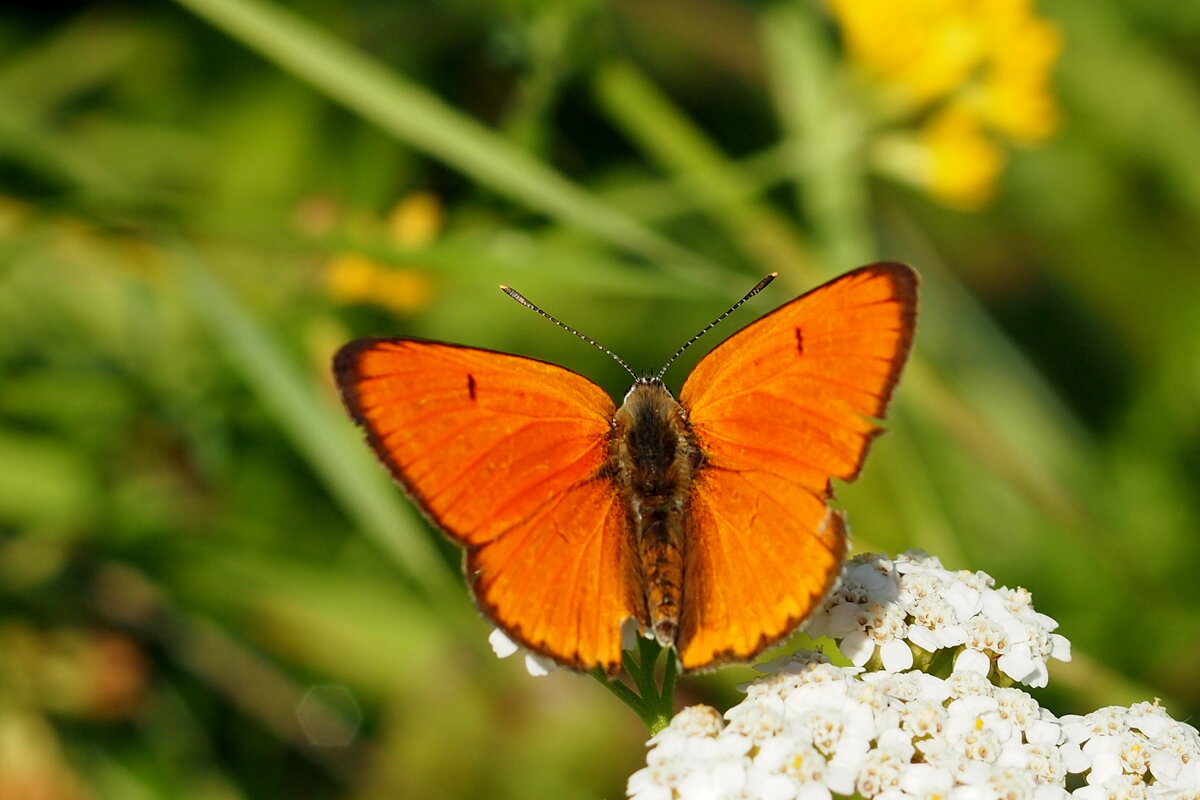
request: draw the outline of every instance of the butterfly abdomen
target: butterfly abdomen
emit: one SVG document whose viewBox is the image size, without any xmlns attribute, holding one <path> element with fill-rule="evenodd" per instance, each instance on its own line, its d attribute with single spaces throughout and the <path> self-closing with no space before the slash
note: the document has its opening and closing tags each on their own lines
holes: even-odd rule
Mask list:
<svg viewBox="0 0 1200 800">
<path fill-rule="evenodd" d="M 683 570 L 685 555 L 685 521 L 694 472 L 699 463 L 701 454 L 679 405 L 659 382 L 646 380 L 636 383 L 615 415 L 610 467 L 625 503 L 629 531 L 637 554 L 645 591 L 646 617 L 656 638 L 664 646 L 674 644 L 682 602 Z"/>
</svg>

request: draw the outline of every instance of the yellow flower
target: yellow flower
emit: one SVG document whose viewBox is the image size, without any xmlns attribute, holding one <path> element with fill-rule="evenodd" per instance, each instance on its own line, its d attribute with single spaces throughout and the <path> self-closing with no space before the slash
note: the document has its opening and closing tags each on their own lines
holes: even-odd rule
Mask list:
<svg viewBox="0 0 1200 800">
<path fill-rule="evenodd" d="M 328 264 L 326 278 L 328 291 L 335 301 L 342 303 L 360 302 L 370 297 L 372 292 L 379 265 L 368 257 L 353 253 L 335 255 Z"/>
<path fill-rule="evenodd" d="M 982 82 L 982 110 L 985 120 L 996 130 L 1024 143 L 1034 143 L 1050 137 L 1057 128 L 1059 120 L 1058 107 L 1051 88 L 1049 77 L 1061 48 L 1061 38 L 1056 28 L 1043 20 L 1028 18 L 1009 30 L 1006 37 L 1009 47 L 998 49 Z"/>
<path fill-rule="evenodd" d="M 984 53 L 983 31 L 973 21 L 967 3 L 957 0 L 829 0 L 828 4 L 840 23 L 851 60 L 871 79 L 904 105 L 919 106 L 946 95 L 967 80 Z"/>
<path fill-rule="evenodd" d="M 390 265 L 363 254 L 350 252 L 335 255 L 327 265 L 326 282 L 330 296 L 339 303 L 369 303 L 403 314 L 411 314 L 424 308 L 431 302 L 434 291 L 433 281 L 424 271 Z M 418 192 L 401 199 L 386 216 L 387 242 L 400 249 L 418 249 L 430 245 L 440 232 L 444 218 L 442 206 L 433 194 Z"/>
<path fill-rule="evenodd" d="M 427 192 L 414 192 L 401 199 L 388 214 L 387 225 L 390 239 L 394 244 L 407 249 L 417 249 L 429 246 L 434 241 L 444 225 L 444 212 L 442 204 L 435 194 Z"/>
<path fill-rule="evenodd" d="M 882 137 L 875 142 L 873 155 L 876 163 L 890 175 L 921 187 L 944 204 L 962 210 L 976 210 L 984 206 L 991 198 L 1005 159 L 1004 152 L 982 127 L 975 116 L 958 107 L 951 107 L 933 116 L 917 132 L 907 131 L 895 132 Z"/>
<path fill-rule="evenodd" d="M 933 195 L 949 205 L 966 210 L 979 209 L 990 200 L 1004 161 L 1004 152 L 985 132 L 973 116 L 953 107 L 937 115 L 923 126 L 918 138 L 928 157 L 920 182 Z"/>
<path fill-rule="evenodd" d="M 978 208 L 992 195 L 1004 161 L 999 136 L 1027 145 L 1046 139 L 1057 129 L 1059 113 L 1051 85 L 1051 73 L 1061 47 L 1061 36 L 1051 23 L 1035 15 L 1032 0 L 827 0 L 828 6 L 840 25 L 849 60 L 881 98 L 891 123 L 901 127 L 919 124 L 916 137 L 891 136 L 880 149 L 885 171 L 915 181 L 940 200 L 962 208 Z"/>
</svg>

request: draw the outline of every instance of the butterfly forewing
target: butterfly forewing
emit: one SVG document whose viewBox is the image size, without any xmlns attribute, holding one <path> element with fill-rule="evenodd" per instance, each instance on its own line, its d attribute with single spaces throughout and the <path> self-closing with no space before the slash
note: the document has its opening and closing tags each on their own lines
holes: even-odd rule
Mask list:
<svg viewBox="0 0 1200 800">
<path fill-rule="evenodd" d="M 848 480 L 856 477 L 877 428 L 872 419 L 882 417 L 911 345 L 916 309 L 916 273 L 903 264 L 882 263 L 855 270 L 792 301 L 735 334 L 707 355 L 688 378 L 679 397 L 704 458 L 692 493 L 688 567 L 683 584 L 684 612 L 678 645 L 684 667 L 695 668 L 722 661 L 747 659 L 786 634 L 811 611 L 833 580 L 846 547 L 840 517 L 834 519 L 826 509 L 831 477 Z"/>
<path fill-rule="evenodd" d="M 620 624 L 637 611 L 623 512 L 605 470 L 613 403 L 603 390 L 578 374 L 545 362 L 479 349 L 406 339 L 372 339 L 349 343 L 335 357 L 334 372 L 349 412 L 364 429 L 374 450 L 434 522 L 467 549 L 467 566 L 480 608 L 518 643 L 579 669 L 601 666 L 611 673 L 620 664 Z"/>
</svg>

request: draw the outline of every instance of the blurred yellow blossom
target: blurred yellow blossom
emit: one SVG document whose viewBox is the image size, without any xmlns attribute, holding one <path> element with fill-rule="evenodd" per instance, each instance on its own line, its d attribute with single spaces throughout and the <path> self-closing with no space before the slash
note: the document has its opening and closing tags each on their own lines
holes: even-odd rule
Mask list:
<svg viewBox="0 0 1200 800">
<path fill-rule="evenodd" d="M 990 200 L 1005 159 L 1004 151 L 987 135 L 976 117 L 956 107 L 950 107 L 931 117 L 915 135 L 909 132 L 886 135 L 877 140 L 874 153 L 876 160 L 884 164 L 893 176 L 924 187 L 946 205 L 965 210 L 976 210 Z"/>
<path fill-rule="evenodd" d="M 415 249 L 428 246 L 434 241 L 444 225 L 444 209 L 438 197 L 430 192 L 414 192 L 401 199 L 388 214 L 387 221 L 388 232 L 392 242 L 401 247 Z"/>
<path fill-rule="evenodd" d="M 826 0 L 840 26 L 850 61 L 877 93 L 888 120 L 901 126 L 918 126 L 899 147 L 896 132 L 876 153 L 884 155 L 881 165 L 887 172 L 917 183 L 943 202 L 966 209 L 981 206 L 990 197 L 1004 161 L 999 144 L 1001 136 L 1026 145 L 1044 140 L 1057 130 L 1059 113 L 1051 85 L 1051 73 L 1062 44 L 1057 27 L 1035 14 L 1032 0 Z"/>
<path fill-rule="evenodd" d="M 341 303 L 370 303 L 404 315 L 421 310 L 431 302 L 434 290 L 433 282 L 424 271 L 387 264 L 361 253 L 348 252 L 335 255 L 327 266 L 326 280 L 329 293 L 334 300 Z M 399 249 L 418 249 L 430 245 L 436 238 L 444 223 L 444 211 L 437 197 L 429 193 L 416 192 L 400 200 L 387 215 L 385 227 L 387 243 Z"/>
<path fill-rule="evenodd" d="M 983 78 L 981 110 L 987 122 L 997 130 L 1015 139 L 1025 142 L 1038 142 L 1055 133 L 1059 120 L 1058 108 L 1050 83 L 1050 74 L 1061 49 L 1061 40 L 1057 29 L 1043 20 L 1030 17 L 1011 27 L 1007 33 L 1008 47 L 997 49 L 992 58 L 991 67 Z"/>
<path fill-rule="evenodd" d="M 367 256 L 353 253 L 336 255 L 329 264 L 327 281 L 331 296 L 337 301 L 343 303 L 371 303 L 399 313 L 413 313 L 427 306 L 432 299 L 433 289 L 431 280 L 424 273 L 410 269 L 389 266 Z"/>
<path fill-rule="evenodd" d="M 1004 155 L 1002 150 L 984 131 L 977 119 L 959 109 L 951 108 L 932 117 L 921 129 L 918 140 L 926 157 L 922 170 L 914 177 L 931 192 L 949 205 L 967 209 L 978 208 L 989 200 L 1003 165 Z"/>
<path fill-rule="evenodd" d="M 64 753 L 53 727 L 41 715 L 6 706 L 0 712 L 0 800 L 26 799 L 35 800 L 87 800 L 93 796 L 83 785 Z"/>
<path fill-rule="evenodd" d="M 947 94 L 967 80 L 982 54 L 981 29 L 972 23 L 966 6 L 976 4 L 951 0 L 829 0 L 828 5 L 840 24 L 847 49 L 852 61 L 890 93 L 895 101 L 910 105 L 920 105 Z"/>
<path fill-rule="evenodd" d="M 16 198 L 0 194 L 0 235 L 9 235 L 27 227 L 35 215 L 31 206 Z"/>
</svg>

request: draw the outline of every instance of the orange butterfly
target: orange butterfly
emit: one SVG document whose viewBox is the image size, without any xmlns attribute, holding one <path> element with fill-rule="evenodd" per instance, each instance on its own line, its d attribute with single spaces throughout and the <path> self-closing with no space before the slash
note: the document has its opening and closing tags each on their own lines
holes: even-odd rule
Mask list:
<svg viewBox="0 0 1200 800">
<path fill-rule="evenodd" d="M 619 409 L 599 386 L 567 369 L 530 358 L 456 345 L 401 338 L 362 339 L 343 346 L 333 361 L 344 403 L 382 461 L 427 515 L 453 540 L 465 547 L 465 571 L 479 609 L 514 641 L 565 666 L 616 673 L 621 665 L 621 626 L 630 619 L 664 646 L 674 646 L 685 671 L 750 659 L 794 630 L 823 598 L 840 570 L 848 543 L 843 514 L 828 507 L 831 478 L 854 480 L 874 435 L 910 349 L 915 321 L 917 274 L 900 263 L 880 263 L 854 270 L 792 301 L 732 335 L 699 362 L 675 401 L 658 377 L 637 379 Z"/>
</svg>

